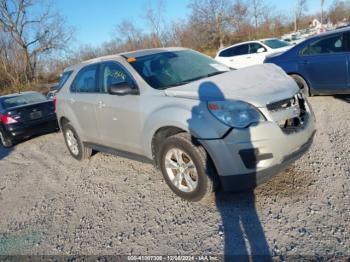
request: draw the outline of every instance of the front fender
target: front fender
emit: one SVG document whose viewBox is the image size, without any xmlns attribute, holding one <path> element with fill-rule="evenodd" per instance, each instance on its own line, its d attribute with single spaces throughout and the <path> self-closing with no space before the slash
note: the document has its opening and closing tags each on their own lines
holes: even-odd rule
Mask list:
<svg viewBox="0 0 350 262">
<path fill-rule="evenodd" d="M 146 156 L 152 158 L 152 140 L 154 135 L 160 128 L 167 127 L 176 127 L 190 133 L 193 136 L 200 139 L 216 139 L 222 137 L 230 128 L 220 122 L 211 115 L 203 103 L 197 101 L 197 104 L 186 107 L 182 105 L 172 106 L 161 108 L 151 113 L 149 118 L 145 122 L 143 132 L 145 140 L 143 140 Z"/>
</svg>

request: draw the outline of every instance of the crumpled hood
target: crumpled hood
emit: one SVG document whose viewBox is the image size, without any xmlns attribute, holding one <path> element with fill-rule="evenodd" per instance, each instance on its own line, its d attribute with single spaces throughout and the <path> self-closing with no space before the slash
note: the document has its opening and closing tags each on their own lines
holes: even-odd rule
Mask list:
<svg viewBox="0 0 350 262">
<path fill-rule="evenodd" d="M 170 88 L 165 90 L 165 94 L 168 96 L 201 100 L 201 101 L 230 100 L 241 100 L 252 104 L 257 107 L 265 107 L 267 104 L 292 97 L 297 93 L 299 89 L 296 83 L 280 68 L 272 64 L 263 64 L 232 71 L 211 77 L 192 82 L 181 86 Z"/>
</svg>

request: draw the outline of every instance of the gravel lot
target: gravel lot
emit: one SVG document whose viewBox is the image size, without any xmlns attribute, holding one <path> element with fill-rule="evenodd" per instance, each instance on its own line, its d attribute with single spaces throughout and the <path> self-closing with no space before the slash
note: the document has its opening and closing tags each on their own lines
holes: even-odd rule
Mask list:
<svg viewBox="0 0 350 262">
<path fill-rule="evenodd" d="M 285 172 L 257 188 L 254 193 L 228 194 L 219 193 L 206 203 L 189 203 L 181 200 L 171 193 L 158 171 L 150 165 L 100 153 L 85 162 L 77 162 L 69 154 L 60 133 L 46 135 L 21 143 L 11 150 L 0 149 L 0 254 L 65 254 L 76 255 L 139 254 L 143 255 L 168 254 L 195 254 L 199 255 L 238 254 L 302 255 L 321 256 L 329 255 L 350 256 L 350 141 L 350 98 L 340 97 L 315 97 L 310 99 L 317 118 L 317 133 L 311 150 Z"/>
</svg>

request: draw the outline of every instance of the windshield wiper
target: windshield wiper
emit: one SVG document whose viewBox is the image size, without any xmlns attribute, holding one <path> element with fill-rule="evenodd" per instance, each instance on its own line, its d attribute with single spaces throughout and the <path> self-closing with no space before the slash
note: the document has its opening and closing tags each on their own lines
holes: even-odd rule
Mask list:
<svg viewBox="0 0 350 262">
<path fill-rule="evenodd" d="M 216 75 L 228 72 L 230 71 L 216 71 L 218 72 L 214 72 L 209 74 L 194 78 L 185 80 L 185 81 L 180 82 L 176 84 L 166 87 L 167 88 L 179 86 L 190 83 L 191 82 L 202 79 L 207 77 L 211 77 Z"/>
</svg>

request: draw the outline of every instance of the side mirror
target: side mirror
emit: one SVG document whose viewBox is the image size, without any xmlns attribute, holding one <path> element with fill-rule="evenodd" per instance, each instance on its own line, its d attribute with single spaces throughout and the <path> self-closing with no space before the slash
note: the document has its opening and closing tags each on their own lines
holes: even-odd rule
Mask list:
<svg viewBox="0 0 350 262">
<path fill-rule="evenodd" d="M 257 53 L 261 53 L 266 52 L 266 49 L 263 47 L 262 47 L 258 49 L 257 52 Z"/>
<path fill-rule="evenodd" d="M 112 95 L 117 95 L 121 96 L 128 95 L 137 95 L 139 94 L 139 90 L 131 85 L 127 82 L 123 82 L 119 83 L 113 84 L 112 85 L 108 87 L 108 93 Z"/>
</svg>

